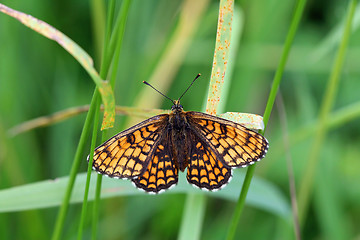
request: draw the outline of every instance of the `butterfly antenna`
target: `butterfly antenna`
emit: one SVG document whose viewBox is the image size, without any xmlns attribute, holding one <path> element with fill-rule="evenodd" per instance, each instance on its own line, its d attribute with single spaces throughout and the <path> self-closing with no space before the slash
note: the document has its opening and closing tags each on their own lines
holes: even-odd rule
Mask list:
<svg viewBox="0 0 360 240">
<path fill-rule="evenodd" d="M 180 97 L 178 100 L 179 102 L 180 100 L 190 88 L 196 80 L 198 78 L 202 75 L 199 73 L 192 82 L 182 95 Z"/>
<path fill-rule="evenodd" d="M 143 82 L 143 83 L 149 86 L 159 93 L 160 94 L 171 101 L 174 105 L 176 105 L 174 101 L 174 100 L 171 99 L 162 93 L 150 84 L 148 82 L 144 81 Z"/>
</svg>

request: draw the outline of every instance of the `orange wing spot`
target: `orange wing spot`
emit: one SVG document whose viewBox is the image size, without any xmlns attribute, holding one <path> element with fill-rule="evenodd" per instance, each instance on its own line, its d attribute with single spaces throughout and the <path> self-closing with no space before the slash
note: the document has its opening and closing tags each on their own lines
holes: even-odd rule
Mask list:
<svg viewBox="0 0 360 240">
<path fill-rule="evenodd" d="M 219 141 L 219 143 L 222 147 L 227 148 L 229 147 L 228 143 L 226 142 L 224 138 L 220 138 Z"/>
<path fill-rule="evenodd" d="M 198 175 L 198 170 L 194 168 L 193 170 L 192 168 L 191 175 Z"/>
<path fill-rule="evenodd" d="M 151 132 L 147 131 L 143 131 L 142 133 L 144 137 L 144 138 L 148 138 L 149 137 Z"/>
<path fill-rule="evenodd" d="M 200 181 L 200 183 L 209 183 L 208 179 L 206 177 L 202 177 Z"/>
<path fill-rule="evenodd" d="M 101 153 L 100 157 L 102 160 L 106 159 L 107 155 L 107 154 L 108 153 L 105 152 Z"/>
<path fill-rule="evenodd" d="M 211 180 L 215 180 L 216 178 L 214 174 L 215 173 L 210 172 L 212 173 L 209 173 L 209 179 Z"/>
<path fill-rule="evenodd" d="M 109 157 L 105 159 L 102 164 L 106 166 L 108 166 L 111 160 L 111 158 Z"/>
<path fill-rule="evenodd" d="M 120 149 L 118 145 L 111 151 L 112 155 L 113 153 L 117 153 Z"/>
<path fill-rule="evenodd" d="M 233 159 L 229 156 L 231 155 L 225 155 L 224 158 L 224 160 L 227 164 L 232 165 Z"/>
<path fill-rule="evenodd" d="M 199 181 L 198 177 L 194 176 L 190 179 L 195 181 L 198 182 Z"/>
<path fill-rule="evenodd" d="M 154 175 L 151 175 L 149 179 L 150 184 L 151 183 L 155 183 L 156 181 L 156 179 Z"/>
<path fill-rule="evenodd" d="M 215 186 L 219 184 L 215 181 L 210 181 L 210 185 L 213 186 Z"/>
<path fill-rule="evenodd" d="M 219 168 L 214 168 L 214 171 L 215 175 L 219 175 L 220 173 L 220 172 Z"/>
<path fill-rule="evenodd" d="M 124 169 L 124 167 L 122 166 L 118 166 L 116 167 L 114 172 L 116 172 L 120 174 L 121 176 Z"/>
<path fill-rule="evenodd" d="M 129 148 L 127 149 L 126 149 L 123 155 L 123 157 L 127 158 L 131 155 L 134 150 L 135 149 Z"/>
<path fill-rule="evenodd" d="M 143 167 L 141 164 L 137 163 L 134 168 L 135 171 L 141 171 Z"/>
<path fill-rule="evenodd" d="M 220 182 L 225 179 L 224 178 L 222 175 L 219 175 L 217 179 L 218 182 Z"/>
<path fill-rule="evenodd" d="M 113 158 L 118 159 L 123 155 L 126 149 L 120 149 L 120 151 L 118 151 L 115 155 L 114 157 L 113 155 Z"/>
<path fill-rule="evenodd" d="M 157 174 L 157 178 L 164 178 L 165 176 L 164 177 L 164 172 L 163 171 L 159 171 Z"/>
<path fill-rule="evenodd" d="M 260 140 L 262 141 L 257 140 L 259 139 L 255 137 L 250 137 L 249 140 L 252 144 L 257 145 L 258 145 L 260 141 L 261 143 L 264 141 Z"/>
<path fill-rule="evenodd" d="M 138 158 L 141 162 L 145 162 L 145 161 L 147 157 L 148 156 L 141 153 Z"/>
<path fill-rule="evenodd" d="M 216 146 L 218 144 L 218 140 L 214 138 L 211 138 L 210 141 L 212 144 Z"/>
<path fill-rule="evenodd" d="M 165 163 L 165 167 L 172 167 L 172 163 L 170 161 L 166 161 Z"/>
<path fill-rule="evenodd" d="M 132 168 L 133 169 L 135 165 L 135 161 L 133 160 L 129 160 L 127 164 L 128 169 L 129 168 Z"/>
<path fill-rule="evenodd" d="M 206 176 L 207 174 L 207 173 L 205 169 L 201 169 L 200 172 L 200 176 Z"/>
<path fill-rule="evenodd" d="M 126 169 L 123 174 L 125 176 L 131 176 L 131 171 L 128 169 Z"/>
<path fill-rule="evenodd" d="M 226 138 L 226 140 L 230 146 L 232 146 L 236 145 L 236 143 L 233 139 L 229 138 Z"/>
<path fill-rule="evenodd" d="M 204 167 L 205 165 L 204 166 L 204 161 L 199 161 L 199 165 L 200 167 Z M 205 160 L 205 159 L 204 158 L 204 160 Z"/>
<path fill-rule="evenodd" d="M 144 146 L 142 149 L 143 152 L 148 153 L 149 153 L 151 149 L 150 145 L 147 144 L 145 145 Z"/>
<path fill-rule="evenodd" d="M 148 126 L 149 133 L 150 132 L 154 132 L 159 128 L 154 126 L 155 125 L 152 125 Z"/>
<path fill-rule="evenodd" d="M 116 147 L 118 146 L 118 141 L 116 141 L 112 143 L 109 147 L 110 150 L 112 150 Z"/>
<path fill-rule="evenodd" d="M 158 179 L 157 183 L 158 187 L 160 185 L 165 185 L 166 183 L 164 179 Z"/>
<path fill-rule="evenodd" d="M 100 146 L 102 147 L 97 148 L 97 152 L 102 152 L 105 148 L 105 146 Z"/>
<path fill-rule="evenodd" d="M 206 168 L 208 171 L 212 171 L 212 166 L 210 164 L 206 164 Z"/>
<path fill-rule="evenodd" d="M 171 177 L 167 178 L 167 184 L 168 184 L 173 181 L 175 181 L 175 178 L 174 177 Z"/>
<path fill-rule="evenodd" d="M 250 148 L 253 150 L 257 149 L 256 148 L 256 146 L 250 142 L 247 143 L 247 144 L 249 147 Z"/>
<path fill-rule="evenodd" d="M 130 143 L 126 142 L 121 146 L 123 150 L 124 148 L 125 150 L 129 148 L 131 145 Z"/>
<path fill-rule="evenodd" d="M 220 124 L 218 123 L 214 123 L 214 128 L 215 126 L 214 132 L 218 134 L 222 134 L 220 127 Z"/>
<path fill-rule="evenodd" d="M 135 157 L 139 156 L 140 152 L 141 154 L 141 149 L 140 148 L 136 148 L 133 153 L 133 157 L 137 158 Z"/>
<path fill-rule="evenodd" d="M 210 124 L 208 124 L 207 126 L 206 124 L 207 130 L 208 128 L 211 132 L 212 131 L 214 130 L 214 126 Z M 205 123 L 203 124 L 205 127 Z"/>
<path fill-rule="evenodd" d="M 245 138 L 249 135 L 249 131 L 246 129 L 236 129 L 236 134 L 240 136 L 237 137 L 241 136 L 243 139 L 247 139 Z"/>
<path fill-rule="evenodd" d="M 228 150 L 228 154 L 232 157 L 231 158 L 235 159 L 237 155 L 238 154 L 234 151 L 235 150 L 231 148 Z"/>
<path fill-rule="evenodd" d="M 224 150 L 224 148 L 220 145 L 217 149 L 217 151 L 221 154 L 223 154 Z"/>
<path fill-rule="evenodd" d="M 149 177 L 149 173 L 147 170 L 142 176 L 143 178 L 148 179 Z"/>
<path fill-rule="evenodd" d="M 174 175 L 173 171 L 171 170 L 167 170 L 166 173 L 167 178 L 168 177 Z"/>
<path fill-rule="evenodd" d="M 138 143 L 137 144 L 137 148 L 138 148 L 142 149 L 145 145 L 145 141 L 141 140 L 143 141 L 141 141 Z"/>
<path fill-rule="evenodd" d="M 154 142 L 155 141 L 149 140 L 148 139 L 146 143 L 151 146 L 153 146 Z"/>
</svg>

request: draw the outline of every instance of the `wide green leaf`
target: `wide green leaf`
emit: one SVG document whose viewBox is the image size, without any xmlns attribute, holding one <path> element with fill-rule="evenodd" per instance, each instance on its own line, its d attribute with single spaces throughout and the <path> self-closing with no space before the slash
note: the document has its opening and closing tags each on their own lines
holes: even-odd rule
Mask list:
<svg viewBox="0 0 360 240">
<path fill-rule="evenodd" d="M 47 180 L 1 190 L 0 193 L 0 212 L 9 212 L 27 210 L 59 206 L 62 201 L 69 177 L 63 177 L 53 180 Z M 247 203 L 251 206 L 259 208 L 280 216 L 286 218 L 290 217 L 291 213 L 289 203 L 282 192 L 273 184 L 260 178 L 254 178 L 247 198 Z M 236 202 L 240 192 L 239 186 L 242 185 L 244 178 L 243 170 L 236 170 L 230 183 L 224 189 L 214 192 L 203 191 L 195 188 L 186 182 L 185 175 L 181 173 L 178 185 L 172 189 L 161 194 L 191 193 L 206 194 L 211 197 L 215 197 Z M 156 197 L 156 195 L 150 195 L 136 189 L 130 182 L 132 181 L 107 178 L 103 178 L 101 197 L 105 198 L 134 195 L 146 195 L 150 197 Z M 71 203 L 80 203 L 83 199 L 83 190 L 87 175 L 82 173 L 77 176 L 71 201 Z M 93 172 L 89 194 L 89 200 L 93 200 L 95 190 L 96 174 Z"/>
</svg>

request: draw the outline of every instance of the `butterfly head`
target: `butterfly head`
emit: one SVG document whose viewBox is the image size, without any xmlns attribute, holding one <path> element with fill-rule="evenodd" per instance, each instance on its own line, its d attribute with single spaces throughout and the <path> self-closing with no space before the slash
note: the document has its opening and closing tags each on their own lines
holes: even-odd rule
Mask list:
<svg viewBox="0 0 360 240">
<path fill-rule="evenodd" d="M 171 109 L 173 112 L 181 111 L 183 110 L 183 106 L 181 105 L 179 100 L 174 100 L 173 102 L 174 104 Z"/>
</svg>

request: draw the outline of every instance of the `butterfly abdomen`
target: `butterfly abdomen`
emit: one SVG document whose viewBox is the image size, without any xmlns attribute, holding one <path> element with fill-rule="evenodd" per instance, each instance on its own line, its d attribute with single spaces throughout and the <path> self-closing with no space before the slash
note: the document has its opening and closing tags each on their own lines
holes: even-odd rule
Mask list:
<svg viewBox="0 0 360 240">
<path fill-rule="evenodd" d="M 188 164 L 189 154 L 190 154 L 189 150 L 191 145 L 189 137 L 187 133 L 189 129 L 187 121 L 185 116 L 182 111 L 177 111 L 170 115 L 169 121 L 169 125 L 171 129 L 170 136 L 170 141 L 172 144 L 172 148 L 173 156 L 175 163 L 179 170 L 184 171 Z"/>
</svg>

